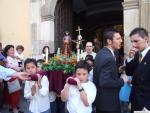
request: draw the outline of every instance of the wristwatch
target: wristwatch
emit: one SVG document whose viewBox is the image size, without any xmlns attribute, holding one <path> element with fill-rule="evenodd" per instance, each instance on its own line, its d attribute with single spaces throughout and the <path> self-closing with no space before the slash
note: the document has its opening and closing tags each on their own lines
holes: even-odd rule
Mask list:
<svg viewBox="0 0 150 113">
<path fill-rule="evenodd" d="M 82 88 L 78 90 L 80 91 L 78 92 L 81 92 L 85 90 Z"/>
</svg>

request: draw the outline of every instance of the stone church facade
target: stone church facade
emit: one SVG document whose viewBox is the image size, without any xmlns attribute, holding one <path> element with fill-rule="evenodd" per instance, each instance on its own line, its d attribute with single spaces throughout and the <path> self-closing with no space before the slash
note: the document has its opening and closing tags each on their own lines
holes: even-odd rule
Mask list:
<svg viewBox="0 0 150 113">
<path fill-rule="evenodd" d="M 27 43 L 25 47 L 27 51 L 33 51 L 32 55 L 33 54 L 37 54 L 41 53 L 41 50 L 44 45 L 49 45 L 51 49 L 51 52 L 54 52 L 55 49 L 62 46 L 62 39 L 64 34 L 63 34 L 65 30 L 73 31 L 74 30 L 72 26 L 72 20 L 73 20 L 71 8 L 73 7 L 71 1 L 73 0 L 30 0 L 26 1 L 26 9 L 29 10 L 29 17 L 24 17 L 24 19 L 29 18 L 30 18 L 29 23 L 29 24 L 31 24 L 26 27 L 28 33 L 29 29 L 30 31 L 27 36 L 29 41 L 24 43 Z M 123 22 L 124 44 L 124 52 L 126 56 L 131 46 L 130 40 L 128 36 L 131 30 L 136 27 L 143 27 L 147 29 L 150 34 L 150 0 L 119 0 L 123 2 L 121 4 L 123 8 L 122 14 L 123 12 Z M 7 27 L 5 32 L 0 25 L 0 41 L 4 41 L 5 45 L 10 44 L 9 40 L 11 41 L 12 40 L 13 42 L 14 44 L 17 36 L 12 30 L 12 33 L 7 33 Z M 4 35 L 3 37 L 3 32 L 4 32 L 13 38 L 7 40 L 5 39 L 7 38 L 11 38 Z M 1 5 L 3 3 L 2 1 L 6 1 L 10 2 L 7 0 L 1 0 Z M 25 34 L 21 34 L 18 38 L 18 40 L 21 35 L 23 36 Z M 97 2 L 99 1 L 97 0 L 93 0 Z M 3 21 L 8 21 L 4 19 L 3 19 Z M 20 2 L 20 4 L 22 4 L 23 5 L 24 4 Z M 75 0 L 78 1 L 82 1 L 80 0 Z M 87 1 L 91 1 L 89 0 L 84 0 Z M 17 2 L 17 0 L 14 1 Z M 11 19 L 8 20 L 11 21 Z M 18 5 L 19 7 L 19 2 Z M 5 7 L 7 6 L 2 6 Z M 9 12 L 11 11 L 10 9 Z M 30 42 L 31 39 L 31 44 Z"/>
<path fill-rule="evenodd" d="M 52 49 L 52 51 L 54 50 L 54 46 L 57 42 L 58 40 L 58 45 L 62 43 L 60 42 L 62 37 L 60 37 L 55 36 L 55 31 L 60 29 L 58 27 L 55 29 L 55 18 L 54 14 L 56 9 L 57 0 L 41 0 L 43 1 L 35 0 L 30 0 L 30 5 L 31 3 L 32 8 L 31 12 L 34 19 L 33 20 L 31 24 L 32 28 L 32 37 L 34 45 L 39 45 L 42 47 L 43 44 L 49 44 Z M 129 37 L 128 37 L 131 30 L 136 27 L 142 27 L 146 28 L 150 33 L 150 0 L 124 0 L 124 2 L 122 2 L 123 8 L 123 17 L 124 35 L 124 49 L 125 55 L 127 54 L 131 46 L 131 45 Z M 34 13 L 34 11 L 38 11 L 38 13 Z M 68 23 L 71 27 L 71 23 L 72 22 Z M 60 28 L 59 23 L 56 23 Z M 46 31 L 46 34 L 42 33 Z M 39 32 L 42 35 L 38 35 Z M 55 39 L 56 37 L 58 38 L 56 39 Z M 61 11 L 60 13 L 62 13 Z M 70 27 L 69 29 L 71 29 Z M 38 34 L 36 35 L 34 34 Z M 39 37 L 40 36 L 42 37 Z"/>
<path fill-rule="evenodd" d="M 143 27 L 147 29 L 149 33 L 150 36 L 150 0 L 124 0 L 123 5 L 124 11 L 124 15 L 123 13 L 124 17 L 124 49 L 125 55 L 127 54 L 131 46 L 130 39 L 128 38 L 130 31 L 136 27 Z"/>
</svg>

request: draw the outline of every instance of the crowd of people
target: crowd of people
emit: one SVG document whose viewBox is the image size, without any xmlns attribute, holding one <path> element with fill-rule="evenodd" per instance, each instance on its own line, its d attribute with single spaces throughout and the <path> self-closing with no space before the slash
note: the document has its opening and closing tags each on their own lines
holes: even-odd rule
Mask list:
<svg viewBox="0 0 150 113">
<path fill-rule="evenodd" d="M 99 50 L 98 53 L 93 52 L 94 46 L 92 42 L 87 42 L 85 47 L 85 51 L 80 56 L 81 60 L 77 63 L 75 72 L 72 76 L 68 77 L 60 95 L 58 95 L 53 91 L 49 91 L 49 82 L 47 75 L 43 75 L 37 74 L 41 68 L 38 64 L 38 62 L 43 62 L 45 57 L 45 48 L 48 48 L 48 51 L 50 51 L 48 46 L 43 47 L 43 53 L 41 59 L 37 59 L 29 58 L 25 59 L 23 56 L 24 47 L 20 45 L 16 47 L 16 53 L 13 45 L 6 45 L 2 52 L 2 46 L 0 47 L 1 51 L 0 56 L 0 85 L 1 91 L 0 98 L 1 110 L 4 104 L 9 104 L 10 112 L 15 113 L 24 113 L 19 107 L 20 98 L 21 94 L 21 90 L 24 90 L 24 98 L 28 99 L 30 102 L 28 110 L 28 113 L 58 113 L 58 108 L 60 113 L 132 113 L 135 111 L 150 111 L 150 78 L 149 74 L 150 68 L 150 52 L 149 39 L 148 32 L 143 28 L 136 28 L 131 31 L 130 36 L 132 47 L 129 52 L 129 54 L 122 65 L 118 64 L 118 58 L 119 54 L 118 50 L 122 47 L 122 38 L 120 34 L 117 30 L 113 29 L 108 29 L 104 31 L 103 38 L 103 43 L 104 47 Z M 125 101 L 120 98 L 120 94 L 123 89 L 126 85 L 132 89 L 124 94 L 129 96 L 126 101 Z M 31 75 L 35 75 L 37 76 L 37 80 L 32 80 Z M 61 105 L 59 107 L 55 104 L 58 98 Z M 49 53 L 49 57 L 53 57 L 53 54 Z M 122 101 L 126 103 L 125 106 L 121 104 Z M 129 104 L 131 104 L 131 108 L 129 110 Z M 131 76 L 132 80 L 128 78 Z"/>
</svg>

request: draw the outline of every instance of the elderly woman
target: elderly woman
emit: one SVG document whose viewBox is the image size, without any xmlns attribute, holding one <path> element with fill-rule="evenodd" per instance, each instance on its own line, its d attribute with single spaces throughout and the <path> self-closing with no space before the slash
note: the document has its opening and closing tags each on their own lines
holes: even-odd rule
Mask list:
<svg viewBox="0 0 150 113">
<path fill-rule="evenodd" d="M 20 84 L 17 78 L 13 78 L 7 81 L 5 81 L 5 89 L 4 94 L 6 98 L 6 99 L 10 106 L 13 110 L 13 113 L 18 113 L 21 111 L 18 111 L 17 107 L 19 106 L 20 96 L 21 91 L 18 89 L 21 89 L 21 86 L 19 86 Z M 23 69 L 23 67 L 19 67 L 18 60 L 16 56 L 15 58 L 14 46 L 12 45 L 7 45 L 4 49 L 4 53 L 6 57 L 7 61 L 6 67 L 7 65 L 7 67 L 12 69 L 18 72 L 22 71 Z M 15 86 L 17 90 L 16 91 L 12 91 L 11 85 L 14 85 Z"/>
</svg>

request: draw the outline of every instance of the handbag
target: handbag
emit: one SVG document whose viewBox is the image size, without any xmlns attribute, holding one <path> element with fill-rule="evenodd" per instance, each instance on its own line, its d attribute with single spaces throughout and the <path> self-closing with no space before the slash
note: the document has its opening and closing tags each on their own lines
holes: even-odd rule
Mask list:
<svg viewBox="0 0 150 113">
<path fill-rule="evenodd" d="M 120 100 L 121 101 L 125 102 L 129 102 L 130 93 L 131 93 L 132 86 L 127 83 L 125 83 L 123 87 L 121 89 L 119 94 Z M 129 77 L 127 78 L 131 80 L 132 79 L 131 76 L 127 76 Z"/>
<path fill-rule="evenodd" d="M 10 82 L 7 82 L 8 87 L 8 91 L 10 95 L 11 94 L 17 91 L 21 90 L 21 87 L 18 79 L 16 79 Z"/>
</svg>

